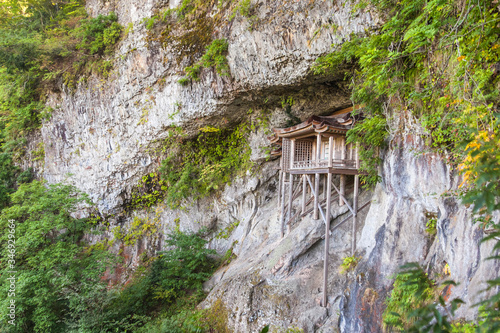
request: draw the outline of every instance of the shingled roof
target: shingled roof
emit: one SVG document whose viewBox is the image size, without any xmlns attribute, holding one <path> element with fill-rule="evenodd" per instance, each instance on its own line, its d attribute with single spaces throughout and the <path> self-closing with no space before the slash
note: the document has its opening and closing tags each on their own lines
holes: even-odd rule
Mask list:
<svg viewBox="0 0 500 333">
<path fill-rule="evenodd" d="M 334 115 L 326 116 L 311 116 L 305 121 L 299 124 L 286 128 L 277 128 L 273 129 L 274 135 L 270 136 L 269 139 L 272 143 L 280 143 L 281 138 L 291 138 L 310 134 L 313 135 L 317 133 L 330 133 L 345 134 L 352 126 L 354 122 L 354 118 L 349 111 L 349 113 L 340 114 L 336 113 Z"/>
</svg>

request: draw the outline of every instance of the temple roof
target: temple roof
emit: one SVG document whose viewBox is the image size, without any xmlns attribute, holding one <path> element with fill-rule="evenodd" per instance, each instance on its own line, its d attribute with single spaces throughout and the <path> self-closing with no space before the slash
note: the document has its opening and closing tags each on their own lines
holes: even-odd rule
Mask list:
<svg viewBox="0 0 500 333">
<path fill-rule="evenodd" d="M 286 128 L 277 128 L 273 129 L 274 135 L 270 136 L 269 139 L 272 143 L 278 143 L 283 138 L 291 138 L 302 137 L 319 133 L 344 134 L 352 127 L 354 120 L 352 115 L 351 117 L 351 112 L 339 114 L 337 111 L 335 114 L 328 116 L 312 116 L 302 123 Z"/>
</svg>

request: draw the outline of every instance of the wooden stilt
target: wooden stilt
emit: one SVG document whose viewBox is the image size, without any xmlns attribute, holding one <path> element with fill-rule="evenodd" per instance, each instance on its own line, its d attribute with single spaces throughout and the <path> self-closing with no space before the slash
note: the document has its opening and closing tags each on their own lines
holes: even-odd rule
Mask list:
<svg viewBox="0 0 500 333">
<path fill-rule="evenodd" d="M 302 214 L 304 214 L 306 209 L 307 203 L 307 185 L 306 176 L 304 175 L 302 175 L 303 186 L 302 191 Z"/>
<path fill-rule="evenodd" d="M 313 217 L 314 219 L 318 219 L 319 218 L 318 209 L 319 191 L 319 189 L 320 175 L 318 174 L 315 175 L 314 193 L 316 194 L 314 198 L 314 206 Z"/>
<path fill-rule="evenodd" d="M 359 181 L 359 175 L 355 175 L 354 178 L 354 184 L 353 205 L 353 215 L 352 236 L 352 240 L 351 251 L 353 257 L 355 255 L 356 241 L 356 229 L 358 202 Z"/>
<path fill-rule="evenodd" d="M 318 210 L 319 190 L 320 176 L 321 175 L 317 174 L 316 173 L 315 178 L 315 185 L 314 192 L 316 193 L 314 203 L 314 209 L 313 218 L 315 219 L 319 219 Z M 321 157 L 321 134 L 317 132 L 316 139 L 316 154 L 315 159 L 319 166 L 319 162 Z"/>
<path fill-rule="evenodd" d="M 282 198 L 281 197 L 281 191 L 283 178 L 283 174 L 282 167 L 279 172 L 279 178 L 278 195 L 278 207 L 281 207 L 281 202 Z"/>
<path fill-rule="evenodd" d="M 344 198 L 345 196 L 345 189 L 346 177 L 343 173 L 341 176 L 340 174 L 340 187 L 339 185 L 340 191 L 339 202 L 339 206 L 343 206 L 344 204 L 343 196 Z"/>
<path fill-rule="evenodd" d="M 324 263 L 324 270 L 323 293 L 323 299 L 322 306 L 325 307 L 327 306 L 328 298 L 328 292 L 327 288 L 328 278 L 328 270 L 329 248 L 329 242 L 330 238 L 329 235 L 331 212 L 331 182 L 332 174 L 328 173 L 327 177 L 326 200 L 326 205 L 325 236 L 325 240 Z"/>
<path fill-rule="evenodd" d="M 323 199 L 327 198 L 327 176 L 325 175 L 323 175 Z"/>
<path fill-rule="evenodd" d="M 289 177 L 289 201 L 287 213 L 287 218 L 288 224 L 287 222 L 288 228 L 288 232 L 290 228 L 290 223 L 292 211 L 293 195 L 293 174 L 290 174 Z"/>
<path fill-rule="evenodd" d="M 281 197 L 281 214 L 280 218 L 281 232 L 281 237 L 284 237 L 284 231 L 285 231 L 284 227 L 285 207 L 285 198 L 286 184 L 285 179 L 286 181 L 286 174 L 287 173 L 283 172 L 282 180 Z"/>
</svg>

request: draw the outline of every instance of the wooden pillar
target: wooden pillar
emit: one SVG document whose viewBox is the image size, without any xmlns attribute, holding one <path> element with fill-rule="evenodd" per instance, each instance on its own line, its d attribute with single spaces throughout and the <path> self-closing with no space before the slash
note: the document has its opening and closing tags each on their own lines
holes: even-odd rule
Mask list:
<svg viewBox="0 0 500 333">
<path fill-rule="evenodd" d="M 329 139 L 329 157 L 328 166 L 331 167 L 333 166 L 334 150 L 334 146 L 333 148 L 334 143 L 334 139 L 333 136 L 330 136 Z"/>
<path fill-rule="evenodd" d="M 278 207 L 281 207 L 281 203 L 282 199 L 281 195 L 281 191 L 283 179 L 283 157 L 281 157 L 280 160 L 279 181 L 278 192 Z"/>
<path fill-rule="evenodd" d="M 327 176 L 325 175 L 323 175 L 323 199 L 326 199 L 327 197 Z"/>
<path fill-rule="evenodd" d="M 328 292 L 327 291 L 328 273 L 329 245 L 330 237 L 330 229 L 331 207 L 331 186 L 332 174 L 328 172 L 327 179 L 327 190 L 326 188 L 327 194 L 326 208 L 325 235 L 325 240 L 324 263 L 324 270 L 323 293 L 323 299 L 322 306 L 326 308 L 328 299 L 327 300 Z"/>
<path fill-rule="evenodd" d="M 359 175 L 355 175 L 354 178 L 354 185 L 353 206 L 353 215 L 352 236 L 352 240 L 351 251 L 353 257 L 355 255 L 356 241 L 356 228 L 358 204 L 359 179 Z"/>
<path fill-rule="evenodd" d="M 319 216 L 318 208 L 319 200 L 319 190 L 320 176 L 317 172 L 315 175 L 315 192 L 316 194 L 314 198 L 314 207 L 313 218 L 318 220 Z M 321 156 L 321 134 L 317 132 L 316 151 L 316 164 L 319 168 L 319 163 Z"/>
<path fill-rule="evenodd" d="M 286 184 L 285 179 L 286 181 L 286 174 L 287 173 L 283 172 L 282 180 L 281 195 L 281 215 L 280 219 L 281 231 L 281 237 L 284 237 L 284 224 L 285 210 L 284 212 L 285 206 L 285 198 Z"/>
<path fill-rule="evenodd" d="M 339 197 L 339 206 L 343 206 L 344 204 L 343 196 L 345 196 L 345 189 L 346 177 L 343 173 L 341 176 L 340 174 L 340 186 L 339 188 L 341 196 L 340 194 Z"/>
<path fill-rule="evenodd" d="M 289 199 L 288 210 L 287 223 L 288 227 L 287 228 L 289 232 L 290 230 L 291 217 L 292 212 L 293 196 L 293 175 L 294 174 L 290 173 L 289 178 Z"/>
<path fill-rule="evenodd" d="M 346 142 L 345 136 L 343 136 L 341 142 L 341 146 L 340 148 L 341 152 L 341 156 L 342 164 L 344 164 L 344 160 L 346 159 L 346 149 L 345 140 Z"/>
<path fill-rule="evenodd" d="M 307 191 L 307 183 L 306 176 L 304 175 L 302 175 L 303 184 L 302 195 L 302 214 L 304 214 L 306 209 Z"/>
</svg>

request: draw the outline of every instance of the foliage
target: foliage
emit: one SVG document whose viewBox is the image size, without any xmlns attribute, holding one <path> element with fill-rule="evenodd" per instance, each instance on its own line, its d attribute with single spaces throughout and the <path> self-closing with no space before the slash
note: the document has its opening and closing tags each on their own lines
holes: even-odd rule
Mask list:
<svg viewBox="0 0 500 333">
<path fill-rule="evenodd" d="M 161 253 L 159 257 L 146 261 L 147 266 L 141 266 L 137 268 L 132 278 L 125 287 L 118 285 L 110 289 L 105 293 L 100 295 L 100 300 L 79 319 L 76 326 L 72 326 L 75 332 L 123 332 L 127 331 L 140 332 L 176 332 L 169 330 L 182 320 L 186 324 L 185 328 L 194 327 L 200 328 L 199 332 L 210 332 L 210 328 L 219 327 L 227 320 L 227 315 L 221 317 L 225 310 L 222 304 L 215 304 L 213 313 L 208 310 L 196 311 L 195 307 L 204 297 L 201 286 L 204 281 L 210 276 L 213 269 L 215 251 L 206 248 L 206 241 L 202 238 L 200 233 L 183 233 L 177 229 L 168 234 L 166 240 L 168 250 Z"/>
<path fill-rule="evenodd" d="M 430 235 L 435 235 L 437 232 L 437 219 L 436 217 L 432 217 L 431 219 L 430 217 L 426 223 L 426 229 L 425 231 Z"/>
<path fill-rule="evenodd" d="M 375 1 L 361 1 L 358 8 L 369 6 L 378 11 L 385 21 L 382 27 L 365 35 L 354 35 L 335 52 L 319 59 L 314 69 L 318 73 L 325 73 L 337 70 L 344 64 L 356 64 L 347 75 L 352 77 L 352 99 L 357 104 L 364 105 L 364 113 L 369 117 L 387 115 L 389 107 L 397 112 L 399 117 L 416 118 L 427 131 L 428 143 L 439 151 L 447 151 L 454 160 L 460 162 L 465 156 L 463 147 L 480 131 L 495 133 L 499 130 L 495 120 L 499 102 L 497 64 L 500 58 L 500 30 L 498 12 L 495 3 L 488 0 L 473 1 L 427 0 L 379 0 Z M 488 191 L 477 191 L 474 197 L 487 196 Z M 472 167 L 479 170 L 484 161 L 478 158 L 478 164 Z M 480 150 L 489 150 L 488 146 L 480 142 Z M 481 181 L 474 177 L 470 182 Z M 492 161 L 497 159 L 493 156 L 488 160 Z"/>
<path fill-rule="evenodd" d="M 343 258 L 343 261 L 340 267 L 340 270 L 341 274 L 347 273 L 348 272 L 354 269 L 357 265 L 361 257 L 352 256 L 348 256 L 348 257 Z"/>
<path fill-rule="evenodd" d="M 401 270 L 397 275 L 395 279 L 391 296 L 386 301 L 387 307 L 383 314 L 383 320 L 384 324 L 391 328 L 402 330 L 407 330 L 416 319 L 411 314 L 414 309 L 425 306 L 432 302 L 434 297 L 434 288 L 433 284 L 428 277 L 418 265 L 412 263 L 402 266 Z"/>
<path fill-rule="evenodd" d="M 236 227 L 239 226 L 240 222 L 241 221 L 235 221 L 222 230 L 216 235 L 216 239 L 227 239 L 229 238 Z"/>
<path fill-rule="evenodd" d="M 142 239 L 145 235 L 149 235 L 154 234 L 158 231 L 159 217 L 155 217 L 152 222 L 149 218 L 142 219 L 136 216 L 133 220 L 129 228 L 126 232 L 121 230 L 120 226 L 115 227 L 113 230 L 113 234 L 115 239 L 122 240 L 125 245 L 128 246 L 135 245 L 138 240 Z"/>
<path fill-rule="evenodd" d="M 162 332 L 181 333 L 207 333 L 212 332 L 223 333 L 230 332 L 227 326 L 227 319 L 228 315 L 227 310 L 223 303 L 218 299 L 210 308 L 199 310 L 182 311 L 176 315 L 167 318 L 161 322 L 160 326 Z"/>
<path fill-rule="evenodd" d="M 117 18 L 116 14 L 112 12 L 110 15 L 106 16 L 100 15 L 95 18 L 86 19 L 82 21 L 81 30 L 82 40 L 77 44 L 76 48 L 88 51 L 90 55 L 97 54 L 108 54 L 112 52 L 112 48 L 119 39 L 123 28 L 117 23 Z"/>
<path fill-rule="evenodd" d="M 168 138 L 164 149 L 169 151 L 168 155 L 162 162 L 159 171 L 161 178 L 166 184 L 167 188 L 166 201 L 172 207 L 178 206 L 182 200 L 188 197 L 198 198 L 202 197 L 224 185 L 229 183 L 234 176 L 247 170 L 251 165 L 250 158 L 251 150 L 246 138 L 249 129 L 247 123 L 242 123 L 234 129 L 221 129 L 209 127 L 202 128 L 195 140 L 185 140 L 177 134 Z"/>
<path fill-rule="evenodd" d="M 20 185 L 16 192 L 12 194 L 10 207 L 4 208 L 0 216 L 0 221 L 2 250 L 0 263 L 3 277 L 9 276 L 8 271 L 16 270 L 16 326 L 9 325 L 5 322 L 0 323 L 3 332 L 66 332 L 69 322 L 77 321 L 84 312 L 95 303 L 99 291 L 104 291 L 105 285 L 101 278 L 105 268 L 111 258 L 107 252 L 96 250 L 88 251 L 82 235 L 92 227 L 85 219 L 76 219 L 70 216 L 82 205 L 87 202 L 87 198 L 68 185 L 52 185 L 45 187 L 43 183 L 35 181 Z M 7 246 L 9 221 L 14 221 L 15 229 L 15 257 L 8 251 L 13 248 Z M 7 304 L 11 298 L 7 296 L 10 284 L 4 283 L 0 291 L 2 302 L 2 317 L 6 319 Z M 12 258 L 16 263 L 7 261 Z"/>
<path fill-rule="evenodd" d="M 3 151 L 0 155 L 0 209 L 4 208 L 10 203 L 10 199 L 9 194 L 13 193 L 15 189 L 15 182 L 16 176 L 19 171 L 18 167 L 13 164 L 11 155 Z"/>
<path fill-rule="evenodd" d="M 157 172 L 151 172 L 141 178 L 137 185 L 133 188 L 131 196 L 130 208 L 133 210 L 144 208 L 148 208 L 154 205 L 160 200 L 164 198 L 165 192 L 168 188 L 166 182 L 160 178 L 160 174 Z"/>
<path fill-rule="evenodd" d="M 224 39 L 215 39 L 211 44 L 206 47 L 206 51 L 205 53 L 198 62 L 191 66 L 189 66 L 184 69 L 186 73 L 186 77 L 180 79 L 179 82 L 182 85 L 186 85 L 188 81 L 185 80 L 193 80 L 198 81 L 200 72 L 202 68 L 208 68 L 213 67 L 219 75 L 226 76 L 230 75 L 229 67 L 227 61 L 226 55 L 228 50 L 228 42 Z"/>
<path fill-rule="evenodd" d="M 174 248 L 160 253 L 160 257 L 153 263 L 151 271 L 151 283 L 157 286 L 156 291 L 157 297 L 168 300 L 178 297 L 181 292 L 191 289 L 201 292 L 203 282 L 210 277 L 215 261 L 210 257 L 216 254 L 215 250 L 207 249 L 205 246 L 207 242 L 197 234 L 188 234 L 175 230 L 166 237 L 165 244 Z"/>
<path fill-rule="evenodd" d="M 251 0 L 242 0 L 238 2 L 238 3 L 233 9 L 232 13 L 230 17 L 231 20 L 237 16 L 238 14 L 244 17 L 250 17 L 250 13 L 252 9 L 252 7 Z"/>
<path fill-rule="evenodd" d="M 77 0 L 60 0 L 56 1 L 34 0 L 20 2 L 8 0 L 0 8 L 0 15 L 3 19 L 0 23 L 0 124 L 0 130 L 5 143 L 15 147 L 19 150 L 25 149 L 18 139 L 37 129 L 48 112 L 44 104 L 45 92 L 50 89 L 57 90 L 61 81 L 70 89 L 74 88 L 79 77 L 90 74 L 93 70 L 109 72 L 111 62 L 103 59 L 103 55 L 109 55 L 122 33 L 115 14 L 86 20 L 84 2 Z M 14 154 L 12 158 L 18 158 L 19 154 Z"/>
<path fill-rule="evenodd" d="M 488 298 L 484 299 L 477 304 L 480 308 L 481 332 L 491 333 L 500 331 L 500 278 L 496 277 L 495 279 L 487 281 L 487 287 L 485 291 L 493 294 Z M 500 256 L 498 253 L 498 249 L 500 249 L 500 224 L 495 224 L 493 227 L 493 232 L 483 239 L 482 242 L 495 241 L 495 244 L 492 251 L 492 255 L 485 260 L 494 260 L 498 262 Z"/>
<path fill-rule="evenodd" d="M 355 125 L 347 134 L 347 143 L 353 143 L 360 142 L 359 156 L 360 158 L 360 170 L 366 173 L 360 176 L 361 180 L 365 187 L 369 187 L 375 185 L 380 179 L 377 168 L 381 160 L 378 153 L 380 148 L 385 146 L 385 141 L 388 134 L 386 119 L 379 115 L 375 115 L 355 124 Z"/>
<path fill-rule="evenodd" d="M 497 180 L 500 173 L 500 154 L 498 148 L 500 138 L 497 131 L 493 132 L 481 131 L 474 138 L 466 147 L 468 155 L 464 161 L 460 166 L 463 173 L 463 179 L 462 188 L 465 192 L 463 199 L 463 203 L 473 203 L 475 212 L 484 213 L 491 213 L 496 210 L 500 209 L 500 204 L 498 200 L 500 196 L 500 185 Z"/>
</svg>

